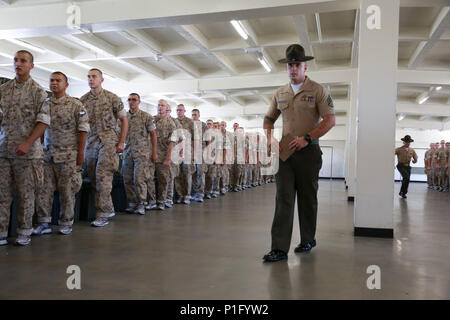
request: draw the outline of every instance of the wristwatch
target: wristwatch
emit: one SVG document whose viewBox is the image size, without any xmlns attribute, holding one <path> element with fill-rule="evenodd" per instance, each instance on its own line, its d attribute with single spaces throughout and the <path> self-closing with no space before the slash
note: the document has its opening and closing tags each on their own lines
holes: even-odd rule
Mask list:
<svg viewBox="0 0 450 320">
<path fill-rule="evenodd" d="M 312 140 L 310 135 L 309 134 L 306 134 L 305 133 L 304 138 L 308 143 L 308 145 L 312 143 Z"/>
</svg>

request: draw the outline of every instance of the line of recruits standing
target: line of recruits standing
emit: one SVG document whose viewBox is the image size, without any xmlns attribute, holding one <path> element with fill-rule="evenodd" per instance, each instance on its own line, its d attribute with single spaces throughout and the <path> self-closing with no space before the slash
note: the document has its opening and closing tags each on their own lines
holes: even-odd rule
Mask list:
<svg viewBox="0 0 450 320">
<path fill-rule="evenodd" d="M 430 148 L 426 151 L 424 156 L 425 168 L 425 172 L 427 175 L 427 180 L 428 188 L 434 190 L 442 192 L 449 192 L 449 183 L 450 167 L 449 163 L 450 159 L 450 142 L 445 142 L 445 140 L 441 140 L 440 143 L 430 143 Z"/>
<path fill-rule="evenodd" d="M 428 188 L 442 192 L 449 192 L 449 176 L 450 168 L 449 164 L 450 154 L 450 143 L 443 140 L 441 140 L 439 148 L 439 143 L 431 143 L 430 148 L 425 152 L 424 157 L 425 173 L 427 176 L 427 180 Z M 397 168 L 402 176 L 402 186 L 398 195 L 406 200 L 411 172 L 410 161 L 417 163 L 418 158 L 414 149 L 410 147 L 410 143 L 414 142 L 410 135 L 405 135 L 405 137 L 401 139 L 404 145 L 394 150 L 398 158 Z"/>
<path fill-rule="evenodd" d="M 170 117 L 170 105 L 164 100 L 158 101 L 158 115 L 154 117 L 139 109 L 140 96 L 134 92 L 128 96 L 130 110 L 127 114 L 120 97 L 102 88 L 103 76 L 99 69 L 91 69 L 88 74 L 89 91 L 79 99 L 68 96 L 65 91 L 69 87 L 67 76 L 61 72 L 52 72 L 49 85 L 53 95 L 48 99 L 47 92 L 29 75 L 34 66 L 32 54 L 24 49 L 15 54 L 14 60 L 15 78 L 0 86 L 0 172 L 3 182 L 0 186 L 0 245 L 6 245 L 9 225 L 11 204 L 16 186 L 18 199 L 18 224 L 16 245 L 28 245 L 31 241 L 31 235 L 40 235 L 53 232 L 50 226 L 54 189 L 60 192 L 61 210 L 59 234 L 71 234 L 74 217 L 75 196 L 82 186 L 82 164 L 86 162 L 86 169 L 90 182 L 95 188 L 95 200 L 96 218 L 90 225 L 97 227 L 105 226 L 115 214 L 111 195 L 113 175 L 119 168 L 119 152 L 124 154 L 122 169 L 128 203 L 127 212 L 143 214 L 146 210 L 172 208 L 175 188 L 175 203 L 189 204 L 191 200 L 202 202 L 204 198 L 209 199 L 214 198 L 231 190 L 236 191 L 274 181 L 274 176 L 261 176 L 257 144 L 248 142 L 257 135 L 245 139 L 245 162 L 237 162 L 237 136 L 244 133 L 236 122 L 233 126 L 236 134 L 226 131 L 226 122 L 214 123 L 211 119 L 204 123 L 199 120 L 200 114 L 198 109 L 192 110 L 192 119 L 185 116 L 184 105 L 177 105 L 177 119 Z M 209 129 L 215 130 L 223 136 L 222 148 L 218 147 L 210 164 L 175 164 L 171 160 L 172 151 L 179 152 L 182 159 L 185 152 L 194 152 L 194 143 L 201 144 L 203 148 L 215 141 L 217 134 L 205 139 L 204 133 Z M 191 133 L 191 148 L 176 148 L 175 144 L 185 146 L 185 136 L 178 129 L 184 129 Z M 33 229 L 32 220 L 34 212 L 38 217 L 38 225 Z M 225 164 L 230 152 L 233 156 L 234 164 Z M 199 132 L 203 133 L 201 138 L 194 136 Z M 157 191 L 154 185 L 157 176 Z"/>
</svg>

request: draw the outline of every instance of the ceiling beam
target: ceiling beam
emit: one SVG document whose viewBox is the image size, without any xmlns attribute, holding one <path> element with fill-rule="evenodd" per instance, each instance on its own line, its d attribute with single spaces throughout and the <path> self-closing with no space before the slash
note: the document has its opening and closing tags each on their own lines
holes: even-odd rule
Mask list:
<svg viewBox="0 0 450 320">
<path fill-rule="evenodd" d="M 142 30 L 125 30 L 125 31 L 118 32 L 121 36 L 127 39 L 141 47 L 146 49 L 150 51 L 155 55 L 160 55 L 162 51 L 162 47 L 161 43 L 149 35 L 149 34 Z"/>
<path fill-rule="evenodd" d="M 295 15 L 297 16 L 293 16 L 293 20 L 295 28 L 297 34 L 301 44 L 304 48 L 305 50 L 305 54 L 309 56 L 314 56 L 313 49 L 312 47 L 308 29 L 305 17 L 304 15 Z M 308 61 L 308 65 L 312 71 L 317 69 L 317 64 L 315 59 Z"/>
<path fill-rule="evenodd" d="M 81 69 L 72 65 L 65 63 L 57 63 L 53 64 L 48 64 L 44 66 L 41 65 L 37 65 L 37 67 L 50 72 L 58 71 L 62 72 L 68 76 L 68 77 L 76 80 L 85 81 L 87 82 L 87 71 Z M 48 83 L 48 78 L 47 81 Z"/>
<path fill-rule="evenodd" d="M 165 57 L 165 59 L 172 63 L 175 66 L 180 70 L 184 72 L 194 78 L 198 78 L 202 75 L 201 74 L 198 68 L 185 60 L 183 57 L 179 56 L 174 56 L 170 57 Z"/>
<path fill-rule="evenodd" d="M 146 74 L 154 78 L 156 78 L 162 80 L 164 79 L 164 73 L 162 70 L 155 67 L 154 66 L 139 59 L 117 59 L 118 62 L 125 65 L 129 67 L 137 72 Z"/>
<path fill-rule="evenodd" d="M 210 48 L 208 39 L 193 25 L 185 25 L 183 26 L 175 26 L 171 28 L 173 29 L 185 39 L 197 47 L 203 54 L 211 59 L 219 66 L 224 70 L 231 75 L 235 75 L 240 74 L 238 70 L 230 60 L 222 53 L 214 53 L 209 50 Z"/>
<path fill-rule="evenodd" d="M 418 67 L 422 62 L 427 54 L 440 38 L 450 25 L 450 7 L 448 6 L 442 8 L 432 25 L 428 40 L 420 42 L 413 54 L 409 59 L 408 66 L 410 69 L 414 69 Z"/>
<path fill-rule="evenodd" d="M 176 55 L 184 55 L 197 54 L 202 52 L 198 48 L 192 45 L 188 45 L 184 42 L 178 46 L 168 47 L 162 48 L 160 43 L 141 30 L 126 30 L 118 33 L 122 36 L 135 43 L 143 38 L 131 37 L 130 34 L 134 31 L 139 32 L 145 37 L 146 41 L 134 46 L 115 46 L 116 53 L 115 57 L 108 55 L 104 55 L 87 49 L 82 44 L 80 50 L 72 49 L 64 45 L 64 42 L 73 42 L 61 36 L 51 36 L 63 42 L 63 44 L 55 42 L 56 45 L 63 50 L 72 50 L 73 54 L 71 60 L 81 62 L 91 60 L 110 60 L 116 58 L 124 59 L 147 58 L 151 58 L 156 61 L 163 57 L 168 57 Z M 231 38 L 229 39 L 215 39 L 209 40 L 210 47 L 209 51 L 224 63 L 228 64 L 226 55 L 226 51 L 231 51 L 240 50 L 249 46 L 243 39 Z M 295 34 L 283 34 L 275 37 L 271 35 L 261 36 L 259 38 L 260 47 L 264 51 L 264 49 L 274 47 L 286 47 L 291 44 L 298 42 L 298 36 Z M 353 41 L 353 34 L 344 29 L 341 36 L 331 36 L 324 41 L 328 43 L 349 43 Z M 35 62 L 40 64 L 53 63 L 59 63 L 64 61 L 64 59 L 58 59 L 51 55 L 40 54 L 35 56 Z M 40 41 L 44 41 L 53 43 L 51 38 L 39 37 Z M 310 67 L 315 64 L 315 60 L 308 61 L 310 71 L 315 69 Z M 145 42 L 149 42 L 152 46 L 147 46 Z M 311 41 L 311 45 L 319 42 Z M 267 59 L 271 59 L 269 55 L 265 55 Z M 31 43 L 33 38 L 27 38 Z M 237 67 L 236 74 L 239 74 Z M 0 64 L 0 66 L 5 66 L 5 64 Z M 232 68 L 231 63 L 228 68 Z M 47 49 L 52 47 L 45 47 Z"/>
<path fill-rule="evenodd" d="M 396 108 L 396 113 L 402 113 L 406 115 L 428 116 L 441 117 L 446 117 L 450 116 L 450 109 L 448 105 L 444 104 L 436 104 L 418 105 L 414 103 L 397 103 Z"/>
<path fill-rule="evenodd" d="M 323 41 L 322 34 L 321 26 L 320 21 L 320 15 L 317 11 L 317 13 L 315 13 L 315 18 L 317 30 L 319 43 L 321 43 Z"/>
<path fill-rule="evenodd" d="M 188 93 L 184 93 L 188 96 L 194 98 L 194 99 L 202 102 L 208 105 L 209 104 L 211 104 L 215 106 L 220 106 L 220 104 L 214 99 L 207 100 L 206 98 L 203 98 L 201 94 Z"/>
<path fill-rule="evenodd" d="M 225 96 L 227 100 L 230 100 L 236 103 L 241 106 L 245 106 L 246 105 L 245 101 L 241 98 L 236 96 L 231 95 L 229 92 L 225 91 L 221 91 L 221 93 Z"/>
<path fill-rule="evenodd" d="M 147 34 L 142 31 L 136 30 L 127 30 L 120 33 L 120 34 L 136 44 L 147 50 L 158 60 L 163 58 L 171 63 L 180 70 L 184 72 L 194 78 L 199 78 L 201 74 L 199 70 L 193 65 L 186 61 L 183 57 L 179 56 L 170 56 L 170 57 L 162 55 L 162 47 L 160 43 Z"/>
<path fill-rule="evenodd" d="M 132 5 L 127 1 L 105 0 L 103 1 L 82 1 L 76 2 L 81 11 L 81 26 L 85 29 L 95 32 L 106 32 L 121 31 L 127 29 L 138 29 L 160 27 L 170 27 L 174 25 L 188 25 L 194 22 L 199 24 L 223 22 L 233 20 L 244 20 L 268 17 L 279 17 L 318 12 L 329 12 L 355 9 L 359 7 L 359 0 L 341 0 L 337 1 L 317 0 L 279 0 L 275 2 L 267 1 L 217 0 L 177 1 L 177 5 L 165 6 L 156 6 L 149 0 L 134 0 Z M 20 33 L 22 37 L 29 37 L 66 34 L 74 32 L 66 24 L 68 16 L 66 12 L 69 4 L 65 2 L 59 1 L 53 3 L 41 4 L 39 9 L 46 15 L 36 15 L 36 6 L 13 6 L 2 8 L 0 15 L 0 38 L 13 37 Z"/>
<path fill-rule="evenodd" d="M 405 119 L 401 121 L 397 121 L 396 126 L 398 128 L 410 128 L 414 129 L 431 130 L 450 130 L 450 124 L 437 120 L 427 120 L 423 121 L 412 119 Z"/>
<path fill-rule="evenodd" d="M 450 85 L 450 71 L 437 71 L 415 70 L 399 69 L 397 72 L 397 82 L 403 84 L 420 85 L 424 86 L 443 85 Z"/>
<path fill-rule="evenodd" d="M 266 52 L 264 52 L 264 48 L 259 44 L 261 43 L 254 29 L 251 25 L 249 21 L 243 20 L 239 21 L 243 26 L 247 32 L 248 37 L 245 41 L 249 47 L 249 49 L 254 48 L 254 50 L 250 50 L 246 49 L 244 50 L 248 50 L 247 54 L 250 54 L 255 53 L 254 57 L 258 59 L 258 63 L 260 58 L 264 57 L 270 68 L 272 70 L 276 69 L 276 67 L 275 63 L 270 55 Z"/>
<path fill-rule="evenodd" d="M 113 45 L 93 34 L 71 34 L 63 36 L 70 41 L 74 42 L 98 54 L 110 57 L 116 57 L 116 47 Z"/>
<path fill-rule="evenodd" d="M 424 115 L 419 117 L 419 121 L 422 121 L 430 119 L 432 117 L 429 115 Z"/>
<path fill-rule="evenodd" d="M 83 47 L 84 47 L 93 52 L 110 58 L 115 59 L 116 62 L 130 66 L 127 62 L 121 61 L 120 59 L 116 59 L 116 47 L 113 45 L 93 34 L 72 34 L 70 35 L 65 35 L 64 38 L 68 40 L 76 43 Z M 101 69 L 104 74 L 113 78 L 113 79 L 117 78 L 124 81 L 129 81 L 130 77 L 128 73 L 121 71 L 114 67 L 105 64 L 103 59 L 99 61 L 96 59 L 92 61 L 85 61 L 81 63 L 92 68 L 96 68 Z"/>
<path fill-rule="evenodd" d="M 34 37 L 36 38 L 32 38 L 22 39 L 33 45 L 35 45 L 44 49 L 50 52 L 60 56 L 69 60 L 72 60 L 74 57 L 74 52 L 71 48 L 67 47 L 55 40 L 50 38 L 44 37 Z M 36 63 L 40 63 L 37 60 Z"/>
<path fill-rule="evenodd" d="M 247 42 L 250 47 L 255 47 L 259 46 L 259 43 L 258 38 L 255 31 L 251 25 L 249 21 L 245 20 L 241 20 L 240 22 L 244 27 L 247 32 L 248 36 L 248 37 L 245 41 Z"/>
<path fill-rule="evenodd" d="M 359 31 L 360 25 L 359 27 L 360 16 L 360 12 L 358 8 L 356 11 L 355 17 L 354 28 L 354 36 L 352 44 L 351 59 L 351 66 L 356 68 L 358 65 L 358 61 L 359 41 Z"/>
<path fill-rule="evenodd" d="M 253 90 L 252 92 L 266 105 L 270 105 L 271 101 L 268 97 L 262 94 L 257 90 Z"/>
</svg>

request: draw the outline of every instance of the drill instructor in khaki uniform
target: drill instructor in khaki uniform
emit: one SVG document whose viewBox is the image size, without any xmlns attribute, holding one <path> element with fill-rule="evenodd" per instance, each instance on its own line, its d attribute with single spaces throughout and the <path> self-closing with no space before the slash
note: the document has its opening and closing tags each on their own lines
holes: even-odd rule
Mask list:
<svg viewBox="0 0 450 320">
<path fill-rule="evenodd" d="M 264 126 L 270 143 L 275 121 L 282 115 L 283 121 L 282 137 L 291 136 L 295 137 L 289 144 L 289 148 L 295 152 L 285 161 L 280 160 L 276 180 L 277 189 L 275 213 L 271 231 L 272 239 L 271 251 L 262 258 L 267 262 L 273 262 L 287 259 L 287 255 L 290 245 L 293 226 L 295 199 L 297 195 L 301 242 L 294 252 L 308 252 L 316 245 L 315 234 L 316 230 L 318 178 L 322 163 L 322 153 L 317 140 L 329 131 L 335 124 L 334 108 L 332 99 L 325 87 L 315 82 L 305 75 L 307 68 L 306 61 L 314 58 L 310 56 L 305 56 L 304 48 L 296 43 L 288 47 L 286 51 L 286 59 L 279 60 L 280 63 L 286 63 L 290 82 L 277 90 L 264 120 Z"/>
<path fill-rule="evenodd" d="M 402 198 L 407 198 L 406 193 L 407 195 L 410 178 L 411 173 L 411 169 L 410 164 L 411 158 L 413 159 L 413 163 L 416 163 L 418 158 L 416 153 L 414 149 L 410 148 L 410 143 L 414 141 L 409 135 L 405 135 L 405 137 L 401 139 L 403 142 L 403 146 L 399 147 L 400 148 L 395 149 L 395 154 L 398 158 L 398 162 L 397 167 L 398 170 L 402 176 L 402 185 L 399 194 Z"/>
</svg>

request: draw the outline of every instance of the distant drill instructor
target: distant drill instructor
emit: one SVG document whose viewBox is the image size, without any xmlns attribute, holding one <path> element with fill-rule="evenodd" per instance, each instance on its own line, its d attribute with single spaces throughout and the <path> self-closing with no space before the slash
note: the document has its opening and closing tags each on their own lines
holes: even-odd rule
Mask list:
<svg viewBox="0 0 450 320">
<path fill-rule="evenodd" d="M 44 186 L 39 192 L 38 220 L 39 224 L 33 231 L 33 235 L 41 235 L 52 231 L 48 224 L 51 220 L 51 214 L 55 189 L 59 191 L 61 203 L 60 233 L 66 235 L 71 233 L 74 220 L 75 202 L 76 193 L 80 190 L 82 183 L 82 170 L 81 166 L 85 160 L 85 149 L 89 127 L 89 121 L 87 112 L 80 100 L 66 95 L 66 90 L 69 85 L 67 76 L 60 72 L 52 72 L 50 79 L 50 89 L 53 95 L 45 100 L 44 104 L 50 109 L 51 123 L 45 133 Z"/>
<path fill-rule="evenodd" d="M 95 197 L 96 219 L 90 224 L 95 227 L 103 227 L 109 223 L 108 218 L 115 215 L 113 204 L 111 196 L 113 176 L 119 167 L 119 153 L 123 152 L 128 126 L 127 115 L 122 102 L 120 98 L 113 93 L 102 88 L 102 84 L 104 80 L 101 70 L 93 68 L 88 73 L 88 83 L 91 90 L 80 98 L 80 99 L 85 106 L 89 117 L 90 131 L 88 135 L 88 140 L 86 156 L 87 170 L 90 181 L 95 190 Z M 119 130 L 117 121 L 120 119 L 121 125 Z"/>
<path fill-rule="evenodd" d="M 41 143 L 39 139 L 50 124 L 50 116 L 48 105 L 42 104 L 47 97 L 46 91 L 30 77 L 30 72 L 34 67 L 32 53 L 21 49 L 15 54 L 14 59 L 15 78 L 0 86 L 0 176 L 2 180 L 0 187 L 0 245 L 6 245 L 10 218 L 10 210 L 13 199 L 14 184 L 17 188 L 18 194 L 18 237 L 15 244 L 22 245 L 27 245 L 31 243 L 32 223 L 32 218 L 35 211 L 35 202 L 38 188 L 42 188 L 43 178 L 43 152 Z"/>
<path fill-rule="evenodd" d="M 297 198 L 301 241 L 294 252 L 308 252 L 316 245 L 315 232 L 316 234 L 318 177 L 322 162 L 322 153 L 317 140 L 329 131 L 335 124 L 334 108 L 332 99 L 326 88 L 315 82 L 305 75 L 307 68 L 306 62 L 314 57 L 306 56 L 302 46 L 295 44 L 289 46 L 286 51 L 286 59 L 281 59 L 279 63 L 286 63 L 290 82 L 277 90 L 264 120 L 264 126 L 270 143 L 275 122 L 279 116 L 283 115 L 283 124 L 282 137 L 292 137 L 288 147 L 295 152 L 285 161 L 280 160 L 276 179 L 277 189 L 275 213 L 271 231 L 272 239 L 271 251 L 262 258 L 267 262 L 273 262 L 287 259 L 287 255 L 290 245 L 293 227 L 295 199 Z"/>
<path fill-rule="evenodd" d="M 395 149 L 395 156 L 396 154 L 398 159 L 397 168 L 402 176 L 402 185 L 399 194 L 402 198 L 407 198 L 406 193 L 407 195 L 411 172 L 411 165 L 410 167 L 411 158 L 413 163 L 417 163 L 418 158 L 416 153 L 414 149 L 410 147 L 410 143 L 414 141 L 410 135 L 405 135 L 405 137 L 401 139 L 403 142 L 403 146 L 399 147 L 400 148 Z"/>
</svg>

